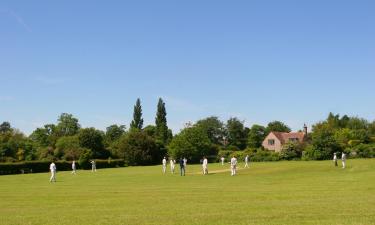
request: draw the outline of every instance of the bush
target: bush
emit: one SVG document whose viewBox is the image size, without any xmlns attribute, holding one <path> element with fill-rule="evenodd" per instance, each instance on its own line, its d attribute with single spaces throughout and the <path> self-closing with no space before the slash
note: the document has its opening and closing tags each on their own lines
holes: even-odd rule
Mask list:
<svg viewBox="0 0 375 225">
<path fill-rule="evenodd" d="M 52 161 L 24 161 L 26 162 L 6 163 L 0 163 L 0 175 L 14 174 L 31 173 L 49 172 L 49 166 Z M 107 168 L 124 167 L 124 160 L 120 159 L 109 159 L 107 160 L 96 160 L 96 164 L 97 168 Z M 71 170 L 71 163 L 73 162 L 67 161 L 56 161 L 55 163 L 58 171 L 67 171 Z"/>
<path fill-rule="evenodd" d="M 353 154 L 357 157 L 364 158 L 374 158 L 375 156 L 375 144 L 361 144 L 349 150 L 354 153 L 356 154 Z"/>
<path fill-rule="evenodd" d="M 127 165 L 133 165 L 131 166 L 140 165 L 150 165 L 159 163 L 161 157 L 161 152 L 165 152 L 165 150 L 160 150 L 160 145 L 158 146 L 153 138 L 147 135 L 145 132 L 134 130 L 123 136 L 120 139 L 114 146 L 115 150 L 117 156 L 124 159 Z"/>
<path fill-rule="evenodd" d="M 276 153 L 272 151 L 264 150 L 260 148 L 261 149 L 258 149 L 248 148 L 243 151 L 220 150 L 217 157 L 218 162 L 222 156 L 226 159 L 227 163 L 233 155 L 234 156 L 236 157 L 238 161 L 244 161 L 246 155 L 249 155 L 249 160 L 254 162 L 271 161 L 279 161 L 280 157 L 279 153 Z"/>
<path fill-rule="evenodd" d="M 90 161 L 93 157 L 93 154 L 91 150 L 86 148 L 82 149 L 82 154 L 81 154 L 78 162 L 81 168 L 85 169 L 89 169 L 91 166 Z"/>
<path fill-rule="evenodd" d="M 269 161 L 279 161 L 280 159 L 280 154 L 272 151 L 260 149 L 259 148 L 256 152 L 251 154 L 250 157 L 250 161 L 256 162 Z"/>
<path fill-rule="evenodd" d="M 0 175 L 10 174 L 31 173 L 48 172 L 51 161 L 32 161 L 28 162 L 7 163 L 0 163 Z M 70 170 L 72 165 L 68 162 L 64 161 L 55 162 L 58 171 Z"/>
</svg>

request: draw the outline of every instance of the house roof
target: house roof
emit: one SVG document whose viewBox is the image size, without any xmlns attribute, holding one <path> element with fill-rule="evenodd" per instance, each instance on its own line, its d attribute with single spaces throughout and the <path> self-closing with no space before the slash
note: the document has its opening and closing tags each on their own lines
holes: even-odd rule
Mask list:
<svg viewBox="0 0 375 225">
<path fill-rule="evenodd" d="M 288 133 L 284 132 L 270 132 L 272 133 L 280 140 L 281 144 L 284 144 L 288 142 L 290 138 L 291 139 L 298 139 L 299 142 L 303 142 L 303 141 L 305 137 L 305 133 L 303 132 L 292 132 Z"/>
</svg>

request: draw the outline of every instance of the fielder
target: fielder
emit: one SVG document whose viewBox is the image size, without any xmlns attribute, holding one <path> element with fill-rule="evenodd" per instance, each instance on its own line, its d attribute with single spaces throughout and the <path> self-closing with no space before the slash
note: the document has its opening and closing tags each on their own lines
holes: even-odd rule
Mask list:
<svg viewBox="0 0 375 225">
<path fill-rule="evenodd" d="M 208 161 L 206 157 L 205 158 L 204 156 L 202 165 L 203 171 L 203 175 L 209 174 L 208 173 Z"/>
<path fill-rule="evenodd" d="M 96 172 L 96 163 L 93 159 L 90 163 L 92 164 L 92 172 Z"/>
<path fill-rule="evenodd" d="M 56 166 L 54 162 L 53 161 L 50 165 L 50 171 L 51 173 L 50 182 L 56 182 Z"/>
<path fill-rule="evenodd" d="M 162 161 L 162 166 L 163 164 L 162 169 L 164 175 L 166 173 L 167 161 L 165 156 Z"/>
<path fill-rule="evenodd" d="M 236 159 L 234 155 L 231 159 L 230 163 L 231 167 L 231 176 L 237 175 L 236 174 L 237 159 Z"/>
<path fill-rule="evenodd" d="M 249 160 L 249 155 L 246 155 L 245 160 L 245 168 L 249 168 L 248 162 Z"/>
<path fill-rule="evenodd" d="M 225 158 L 222 156 L 221 159 L 221 164 L 224 165 Z"/>
<path fill-rule="evenodd" d="M 185 157 L 183 158 L 184 168 L 186 168 L 187 164 L 187 159 Z"/>
<path fill-rule="evenodd" d="M 175 166 L 175 162 L 172 158 L 170 161 L 170 163 L 171 173 L 174 174 Z"/>
<path fill-rule="evenodd" d="M 76 167 L 75 160 L 73 160 L 72 165 L 72 174 L 76 174 Z"/>
<path fill-rule="evenodd" d="M 335 167 L 339 166 L 338 165 L 337 160 L 337 155 L 335 152 L 334 155 L 333 159 Z"/>
<path fill-rule="evenodd" d="M 185 162 L 181 157 L 179 161 L 180 167 L 180 174 L 181 176 L 185 176 L 185 166 L 184 162 Z"/>
<path fill-rule="evenodd" d="M 342 168 L 344 169 L 346 166 L 346 155 L 343 151 L 342 156 Z"/>
</svg>

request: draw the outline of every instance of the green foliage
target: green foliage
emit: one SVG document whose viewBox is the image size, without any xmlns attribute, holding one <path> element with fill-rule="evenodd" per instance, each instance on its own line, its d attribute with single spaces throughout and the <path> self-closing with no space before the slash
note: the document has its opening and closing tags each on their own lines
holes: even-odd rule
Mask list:
<svg viewBox="0 0 375 225">
<path fill-rule="evenodd" d="M 20 149 L 24 150 L 23 151 L 22 155 L 22 159 L 26 159 L 24 158 L 30 159 L 34 158 L 34 151 L 35 151 L 34 147 L 28 138 L 18 131 L 13 129 L 7 131 L 6 132 L 0 133 L 0 162 L 17 160 L 18 159 L 20 155 L 18 154 Z"/>
<path fill-rule="evenodd" d="M 156 143 L 154 139 L 146 134 L 145 132 L 137 130 L 133 130 L 120 138 L 119 142 L 114 146 L 114 150 L 117 156 L 124 159 L 127 165 L 148 165 L 152 164 L 159 163 L 161 156 L 162 152 L 159 147 Z"/>
<path fill-rule="evenodd" d="M 1 125 L 0 123 L 0 133 L 2 133 L 11 132 L 12 130 L 10 123 L 5 121 L 5 123 L 4 121 Z"/>
<path fill-rule="evenodd" d="M 6 163 L 0 163 L 0 175 L 11 174 L 29 173 L 33 173 L 48 172 L 51 161 L 29 161 L 31 162 L 26 162 Z M 71 169 L 71 165 L 69 162 L 63 161 L 56 161 L 55 164 L 57 168 L 57 171 L 69 170 Z"/>
<path fill-rule="evenodd" d="M 304 145 L 298 142 L 289 142 L 284 145 L 283 146 L 282 150 L 280 153 L 280 159 L 291 160 L 299 159 L 301 158 L 304 147 Z"/>
<path fill-rule="evenodd" d="M 245 122 L 241 121 L 237 118 L 230 118 L 227 122 L 226 128 L 227 132 L 229 145 L 234 146 L 235 146 L 241 150 L 245 149 L 246 147 L 247 138 L 247 134 L 245 130 L 244 123 Z"/>
<path fill-rule="evenodd" d="M 207 135 L 206 131 L 200 127 L 194 126 L 192 127 L 188 127 L 182 130 L 179 134 L 175 136 L 171 142 L 168 147 L 168 154 L 174 158 L 178 158 L 185 157 L 191 162 L 198 162 L 204 156 L 208 156 L 210 152 L 211 144 L 210 140 Z"/>
<path fill-rule="evenodd" d="M 352 130 L 367 130 L 369 126 L 369 124 L 367 120 L 361 118 L 355 117 L 351 117 L 347 123 L 347 125 L 346 127 Z"/>
<path fill-rule="evenodd" d="M 142 110 L 141 102 L 139 98 L 138 98 L 134 107 L 133 118 L 133 119 L 130 125 L 130 129 L 142 129 L 143 125 Z"/>
<path fill-rule="evenodd" d="M 58 140 L 56 144 L 55 155 L 56 156 L 59 158 L 62 158 L 66 160 L 74 160 L 79 159 L 80 155 L 81 155 L 82 149 L 80 146 L 78 136 L 76 135 L 74 136 L 68 136 L 62 137 Z M 58 156 L 56 154 L 56 153 L 57 151 L 60 156 Z"/>
<path fill-rule="evenodd" d="M 371 135 L 371 136 L 375 136 L 375 121 L 373 121 L 373 122 L 369 124 L 369 131 Z"/>
<path fill-rule="evenodd" d="M 332 156 L 334 152 L 340 152 L 343 150 L 340 146 L 340 145 L 336 140 L 334 136 L 335 134 L 335 129 L 331 127 L 328 123 L 317 123 L 313 128 L 312 140 L 313 150 L 312 152 L 314 157 L 311 159 L 330 159 Z"/>
<path fill-rule="evenodd" d="M 93 159 L 94 154 L 93 153 L 90 149 L 84 148 L 83 147 L 78 163 L 79 164 L 81 168 L 85 169 L 89 169 L 91 167 L 90 160 Z"/>
<path fill-rule="evenodd" d="M 105 132 L 104 142 L 106 146 L 108 146 L 112 145 L 115 141 L 119 140 L 119 139 L 126 131 L 126 126 L 124 125 L 118 125 L 114 124 L 106 128 L 106 134 Z"/>
<path fill-rule="evenodd" d="M 165 106 L 165 104 L 161 98 L 160 97 L 158 103 L 157 107 L 157 111 L 155 121 L 156 130 L 155 131 L 156 139 L 158 140 L 165 145 L 167 144 L 168 140 L 168 134 L 167 117 L 166 119 L 167 114 Z"/>
<path fill-rule="evenodd" d="M 52 161 L 47 161 L 42 161 L 19 162 L 13 163 L 0 163 L 0 175 L 12 174 L 29 173 L 34 173 L 49 172 L 49 166 Z M 124 167 L 124 159 L 113 159 L 111 160 L 96 160 L 96 165 L 97 169 L 103 168 L 107 168 Z M 67 171 L 71 170 L 71 161 L 54 161 L 58 171 Z M 85 169 L 90 169 L 91 165 L 88 160 L 88 164 L 85 167 Z"/>
<path fill-rule="evenodd" d="M 275 132 L 291 132 L 291 130 L 287 125 L 282 122 L 278 121 L 274 121 L 269 123 L 268 124 L 266 130 L 266 134 L 267 136 L 270 132 L 274 131 Z"/>
<path fill-rule="evenodd" d="M 195 126 L 199 127 L 205 131 L 212 144 L 222 145 L 223 139 L 225 135 L 225 129 L 223 123 L 216 117 L 212 116 L 207 118 L 199 120 L 195 125 Z"/>
<path fill-rule="evenodd" d="M 38 147 L 37 151 L 38 159 L 41 160 L 46 160 L 51 161 L 55 159 L 55 153 L 53 148 L 49 146 L 50 147 Z"/>
<path fill-rule="evenodd" d="M 260 148 L 262 145 L 262 143 L 266 136 L 266 128 L 260 125 L 255 125 L 257 124 L 253 125 L 249 131 L 247 142 L 247 146 L 251 148 Z"/>
<path fill-rule="evenodd" d="M 78 122 L 78 119 L 74 118 L 72 114 L 64 113 L 62 113 L 58 119 L 58 123 L 56 127 L 56 131 L 59 136 L 72 136 L 77 134 L 81 126 L 80 125 Z"/>
<path fill-rule="evenodd" d="M 147 125 L 149 126 L 146 126 L 143 130 L 147 135 L 151 137 L 156 138 L 156 126 L 152 125 Z M 162 143 L 161 139 L 160 142 Z"/>
<path fill-rule="evenodd" d="M 358 144 L 360 145 L 356 145 L 356 146 L 349 149 L 348 150 L 353 153 L 356 157 L 365 158 L 375 158 L 375 144 Z"/>
<path fill-rule="evenodd" d="M 85 148 L 87 148 L 91 150 L 94 158 L 108 158 L 109 156 L 109 152 L 104 148 L 103 139 L 104 134 L 100 131 L 95 129 L 96 128 L 84 128 L 79 131 L 78 135 L 78 139 L 80 147 Z"/>
<path fill-rule="evenodd" d="M 40 147 L 45 147 L 49 146 L 54 147 L 57 140 L 59 136 L 58 135 L 56 131 L 57 130 L 55 125 L 53 124 L 47 124 L 42 128 L 38 128 L 30 135 L 30 139 L 33 140 L 36 145 Z"/>
</svg>

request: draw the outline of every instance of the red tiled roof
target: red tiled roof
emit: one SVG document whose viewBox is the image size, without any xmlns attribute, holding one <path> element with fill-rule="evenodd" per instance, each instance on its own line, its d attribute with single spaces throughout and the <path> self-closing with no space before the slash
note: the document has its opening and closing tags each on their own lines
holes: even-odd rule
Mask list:
<svg viewBox="0 0 375 225">
<path fill-rule="evenodd" d="M 280 140 L 281 144 L 285 144 L 286 143 L 291 139 L 298 139 L 299 142 L 303 142 L 303 141 L 305 137 L 305 133 L 303 132 L 293 132 L 289 133 L 285 132 L 270 132 L 272 133 Z"/>
</svg>

